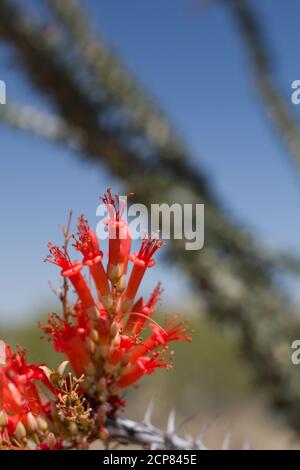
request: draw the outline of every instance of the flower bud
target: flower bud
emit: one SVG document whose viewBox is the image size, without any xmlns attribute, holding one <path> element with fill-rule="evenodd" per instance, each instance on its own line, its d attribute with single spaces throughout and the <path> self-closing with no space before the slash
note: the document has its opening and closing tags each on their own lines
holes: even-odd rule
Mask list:
<svg viewBox="0 0 300 470">
<path fill-rule="evenodd" d="M 88 376 L 96 376 L 97 371 L 95 366 L 93 362 L 90 362 L 85 368 L 85 370 Z"/>
<path fill-rule="evenodd" d="M 108 353 L 109 349 L 108 345 L 100 345 L 99 351 L 100 349 L 100 354 L 102 358 L 106 358 Z"/>
<path fill-rule="evenodd" d="M 113 301 L 111 295 L 104 295 L 103 297 L 102 295 L 100 299 L 104 307 L 104 308 L 109 310 L 112 306 L 113 305 Z"/>
<path fill-rule="evenodd" d="M 91 338 L 91 337 L 87 336 L 89 337 L 86 337 L 85 342 L 86 347 L 88 351 L 92 354 L 94 354 L 96 346 L 94 342 Z"/>
<path fill-rule="evenodd" d="M 120 277 L 122 274 L 123 270 L 123 266 L 119 264 L 116 265 L 110 264 L 108 266 L 107 275 L 108 273 L 108 278 L 113 282 L 117 281 Z"/>
<path fill-rule="evenodd" d="M 130 312 L 133 306 L 133 300 L 126 297 L 123 297 L 121 305 L 121 311 L 125 313 Z"/>
<path fill-rule="evenodd" d="M 56 443 L 57 442 L 55 437 L 53 433 L 49 433 L 47 436 L 47 438 L 45 440 L 46 443 L 50 449 L 54 447 Z"/>
<path fill-rule="evenodd" d="M 117 283 L 117 288 L 119 292 L 123 292 L 125 290 L 126 286 L 126 274 L 123 274 L 119 279 Z"/>
<path fill-rule="evenodd" d="M 110 331 L 112 339 L 113 338 L 119 333 L 119 328 L 120 330 L 118 322 L 114 321 L 111 326 Z"/>
<path fill-rule="evenodd" d="M 27 427 L 29 431 L 33 433 L 37 430 L 38 426 L 37 420 L 36 419 L 30 411 L 27 415 Z"/>
<path fill-rule="evenodd" d="M 97 330 L 96 329 L 92 329 L 90 333 L 90 336 L 92 340 L 96 343 L 98 343 L 99 339 L 99 334 Z"/>
<path fill-rule="evenodd" d="M 71 422 L 69 426 L 69 430 L 71 435 L 74 436 L 76 436 L 78 432 L 78 427 L 76 423 L 75 422 Z"/>
<path fill-rule="evenodd" d="M 37 417 L 36 419 L 38 427 L 40 431 L 45 432 L 48 428 L 48 424 L 46 420 L 40 417 Z"/>
<path fill-rule="evenodd" d="M 5 427 L 8 423 L 8 418 L 5 412 L 4 411 L 0 411 L 0 427 Z"/>
<path fill-rule="evenodd" d="M 25 427 L 22 422 L 18 422 L 14 433 L 16 437 L 19 441 L 21 441 L 25 439 L 27 434 L 26 431 Z"/>
<path fill-rule="evenodd" d="M 93 306 L 87 309 L 87 313 L 90 319 L 96 321 L 94 320 L 98 320 L 100 316 L 99 311 L 95 306 Z"/>
</svg>

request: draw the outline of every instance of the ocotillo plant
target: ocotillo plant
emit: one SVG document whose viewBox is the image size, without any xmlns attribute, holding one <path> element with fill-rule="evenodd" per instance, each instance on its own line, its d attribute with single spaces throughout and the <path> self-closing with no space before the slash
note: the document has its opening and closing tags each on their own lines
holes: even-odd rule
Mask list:
<svg viewBox="0 0 300 470">
<path fill-rule="evenodd" d="M 76 235 L 70 235 L 70 221 L 64 231 L 64 242 L 61 248 L 49 243 L 49 254 L 45 260 L 60 267 L 63 285 L 60 297 L 62 304 L 62 316 L 50 313 L 48 323 L 39 325 L 56 350 L 65 354 L 66 360 L 53 370 L 44 365 L 27 364 L 25 350 L 20 349 L 15 353 L 9 345 L 5 343 L 5 364 L 0 367 L 0 449 L 27 449 L 54 450 L 70 448 L 87 449 L 92 441 L 100 439 L 107 445 L 114 439 L 138 442 L 141 446 L 167 448 L 203 448 L 200 442 L 186 442 L 175 435 L 173 427 L 164 435 L 148 423 L 140 425 L 120 417 L 119 412 L 127 406 L 123 396 L 124 389 L 136 383 L 146 374 L 151 374 L 158 368 L 171 368 L 171 352 L 168 345 L 175 341 L 191 341 L 191 334 L 187 324 L 176 317 L 168 318 L 160 325 L 155 320 L 155 309 L 161 294 L 160 284 L 155 288 L 147 302 L 137 294 L 146 271 L 155 265 L 153 255 L 164 243 L 155 236 L 145 237 L 138 252 L 131 253 L 131 237 L 128 223 L 121 217 L 124 208 L 119 197 L 108 189 L 102 199 L 108 208 L 109 219 L 104 222 L 107 226 L 109 239 L 108 259 L 106 264 L 96 235 L 82 214 L 78 219 Z M 81 255 L 81 261 L 73 261 L 70 254 L 71 247 Z M 77 298 L 74 303 L 70 302 L 68 292 L 73 287 Z M 64 374 L 69 362 L 72 372 Z M 85 278 L 84 269 L 90 276 L 90 282 Z"/>
<path fill-rule="evenodd" d="M 205 218 L 206 244 L 205 251 L 191 254 L 186 251 L 181 240 L 172 239 L 166 252 L 171 260 L 186 272 L 195 287 L 210 317 L 234 330 L 243 356 L 251 364 L 260 387 L 264 387 L 268 400 L 293 429 L 300 433 L 300 381 L 297 369 L 290 366 L 290 343 L 300 335 L 300 324 L 297 308 L 288 298 L 284 284 L 279 286 L 278 279 L 299 271 L 299 259 L 284 253 L 276 253 L 244 230 L 223 206 L 203 171 L 200 158 L 197 164 L 177 131 L 161 108 L 131 74 L 124 64 L 95 32 L 82 7 L 84 3 L 73 0 L 46 0 L 42 2 L 20 2 L 12 0 L 0 0 L 0 42 L 8 50 L 9 64 L 14 63 L 22 81 L 26 78 L 37 95 L 42 94 L 51 111 L 38 98 L 36 106 L 13 102 L 13 95 L 5 106 L 0 106 L 0 121 L 4 123 L 61 144 L 84 158 L 105 166 L 109 172 L 123 183 L 123 190 L 133 190 L 136 198 L 149 204 L 164 201 L 170 204 L 177 203 L 179 196 L 182 203 L 205 203 Z M 253 64 L 254 81 L 268 108 L 268 114 L 286 140 L 291 151 L 299 158 L 300 141 L 297 123 L 291 117 L 294 113 L 278 92 L 261 24 L 254 5 L 248 0 L 233 0 L 222 2 L 233 12 Z M 31 9 L 32 3 L 48 5 L 43 14 L 36 16 Z M 226 159 L 226 148 L 220 157 Z"/>
</svg>

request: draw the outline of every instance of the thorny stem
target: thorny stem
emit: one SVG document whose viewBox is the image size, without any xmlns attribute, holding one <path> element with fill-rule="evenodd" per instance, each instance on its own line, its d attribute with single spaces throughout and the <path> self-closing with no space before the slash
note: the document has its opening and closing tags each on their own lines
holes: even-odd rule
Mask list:
<svg viewBox="0 0 300 470">
<path fill-rule="evenodd" d="M 108 421 L 107 428 L 112 439 L 120 444 L 126 445 L 131 444 L 135 444 L 147 449 L 156 450 L 208 450 L 199 437 L 195 439 L 189 438 L 184 439 L 178 436 L 175 431 L 173 432 L 165 432 L 153 426 L 149 423 L 138 423 L 129 419 L 117 417 L 117 418 Z"/>
</svg>

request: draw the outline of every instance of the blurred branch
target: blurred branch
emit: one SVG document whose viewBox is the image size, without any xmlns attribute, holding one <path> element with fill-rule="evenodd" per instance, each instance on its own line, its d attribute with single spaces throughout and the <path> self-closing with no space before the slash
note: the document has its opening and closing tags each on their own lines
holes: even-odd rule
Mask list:
<svg viewBox="0 0 300 470">
<path fill-rule="evenodd" d="M 300 125 L 290 106 L 287 104 L 290 97 L 282 97 L 280 90 L 274 78 L 273 65 L 271 59 L 271 55 L 268 49 L 265 35 L 263 31 L 263 26 L 254 8 L 248 0 L 229 0 L 226 4 L 229 4 L 240 30 L 252 67 L 256 87 L 266 107 L 267 114 L 274 124 L 280 136 L 298 165 L 300 165 Z"/>
<path fill-rule="evenodd" d="M 179 159 L 185 158 L 180 152 L 181 144 L 172 130 L 169 122 L 153 98 L 149 98 L 138 84 L 136 80 L 132 78 L 130 73 L 122 63 L 100 38 L 92 34 L 90 25 L 80 8 L 80 3 L 76 0 L 66 0 L 62 2 L 58 0 L 45 0 L 56 14 L 62 24 L 71 47 L 75 46 L 80 53 L 94 79 L 95 87 L 95 94 L 105 90 L 105 98 L 112 104 L 126 110 L 127 126 L 136 131 L 141 132 L 161 150 L 160 158 Z M 171 150 L 171 154 L 167 154 L 166 150 Z"/>
<path fill-rule="evenodd" d="M 169 257 L 187 272 L 203 297 L 210 315 L 222 322 L 230 323 L 239 340 L 244 357 L 252 364 L 258 379 L 265 387 L 269 394 L 271 402 L 277 410 L 284 413 L 291 426 L 300 431 L 300 379 L 295 368 L 290 364 L 290 345 L 295 338 L 300 337 L 300 322 L 293 307 L 275 281 L 275 275 L 283 268 L 280 263 L 272 262 L 266 251 L 236 224 L 217 201 L 203 175 L 191 165 L 188 153 L 172 134 L 171 127 L 167 139 L 157 139 L 157 133 L 146 132 L 146 122 L 160 122 L 156 109 L 147 108 L 147 117 L 140 126 L 136 121 L 136 102 L 125 97 L 120 101 L 120 89 L 114 89 L 109 80 L 102 82 L 101 77 L 112 73 L 110 66 L 98 59 L 98 73 L 94 71 L 83 53 L 83 46 L 79 46 L 81 57 L 76 49 L 77 39 L 73 49 L 70 37 L 76 26 L 69 23 L 66 30 L 51 24 L 48 29 L 35 23 L 14 1 L 0 0 L 0 39 L 12 47 L 18 64 L 35 87 L 46 96 L 54 106 L 63 126 L 67 144 L 76 134 L 75 141 L 81 153 L 96 162 L 104 162 L 113 174 L 123 180 L 131 191 L 135 191 L 136 199 L 148 204 L 165 202 L 171 204 L 175 202 L 205 203 L 206 213 L 206 248 L 200 252 L 185 251 L 185 240 L 173 240 Z M 57 126 L 53 126 L 56 131 L 50 134 L 63 143 L 63 136 Z M 67 8 L 73 5 L 73 1 L 60 2 Z M 60 15 L 67 25 L 65 14 L 60 9 Z M 85 17 L 80 10 L 75 19 Z M 123 91 L 128 89 L 125 81 Z M 119 74 L 118 80 L 124 80 Z M 14 114 L 15 123 L 19 124 Z M 42 136 L 40 127 L 36 126 Z"/>
<path fill-rule="evenodd" d="M 38 109 L 31 106 L 23 105 L 24 104 L 8 104 L 0 107 L 0 121 L 18 129 L 36 134 L 37 135 L 46 139 L 65 143 L 72 148 L 79 148 L 81 145 L 80 140 L 80 133 L 72 131 L 63 119 L 58 116 L 54 116 L 47 112 L 38 110 Z"/>
<path fill-rule="evenodd" d="M 18 65 L 23 67 L 35 86 L 47 95 L 49 99 L 53 100 L 60 115 L 68 124 L 71 128 L 78 129 L 82 139 L 86 141 L 86 130 L 89 130 L 89 138 L 85 144 L 89 153 L 100 155 L 103 160 L 109 160 L 109 165 L 119 176 L 123 176 L 125 169 L 119 158 L 120 154 L 127 158 L 127 153 L 125 149 L 121 149 L 113 135 L 103 126 L 99 126 L 99 112 L 102 108 L 102 102 L 96 102 L 89 94 L 86 86 L 80 79 L 80 69 L 74 67 L 67 59 L 60 47 L 54 31 L 50 28 L 39 28 L 31 18 L 27 15 L 18 14 L 18 8 L 14 3 L 6 0 L 1 0 L 0 40 L 14 44 L 18 51 L 19 60 Z M 127 159 L 127 168 L 130 169 L 130 163 L 135 164 L 135 157 L 132 152 L 131 157 Z"/>
</svg>

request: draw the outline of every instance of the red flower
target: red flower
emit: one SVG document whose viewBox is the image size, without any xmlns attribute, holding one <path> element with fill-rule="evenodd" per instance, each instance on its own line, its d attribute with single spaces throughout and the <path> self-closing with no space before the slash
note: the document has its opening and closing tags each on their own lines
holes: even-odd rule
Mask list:
<svg viewBox="0 0 300 470">
<path fill-rule="evenodd" d="M 118 195 L 112 195 L 110 187 L 101 199 L 106 206 L 109 214 L 109 218 L 106 222 L 109 233 L 109 245 L 108 276 L 111 281 L 116 281 L 121 278 L 121 276 L 126 275 L 128 262 L 128 257 L 130 252 L 131 242 L 131 238 L 129 230 L 128 223 L 122 219 L 122 216 L 126 205 L 124 201 L 120 199 Z"/>
<path fill-rule="evenodd" d="M 128 223 L 122 219 L 125 206 L 123 200 L 108 189 L 102 199 L 107 206 L 109 214 L 108 226 L 109 238 L 109 248 L 107 269 L 103 264 L 103 255 L 96 235 L 83 215 L 79 217 L 77 226 L 78 230 L 73 246 L 82 256 L 82 261 L 73 261 L 68 252 L 69 233 L 65 232 L 65 245 L 61 248 L 49 243 L 49 254 L 46 260 L 60 267 L 63 279 L 63 291 L 59 296 L 62 301 L 64 318 L 51 314 L 46 325 L 39 325 L 53 343 L 56 351 L 65 354 L 68 359 L 55 370 L 27 363 L 24 350 L 20 349 L 16 353 L 5 343 L 5 364 L 0 367 L 0 449 L 23 449 L 56 450 L 68 447 L 87 448 L 91 440 L 96 436 L 106 440 L 109 436 L 106 426 L 108 417 L 113 418 L 116 412 L 125 405 L 122 395 L 125 388 L 134 384 L 145 375 L 151 374 L 158 368 L 171 368 L 168 351 L 169 343 L 176 341 L 191 341 L 190 332 L 185 323 L 178 321 L 178 316 L 166 321 L 160 326 L 155 320 L 155 311 L 162 292 L 160 282 L 154 290 L 146 304 L 142 298 L 134 300 L 147 268 L 154 266 L 153 255 L 165 243 L 153 237 L 143 239 L 139 252 L 130 255 L 131 239 Z M 77 295 L 74 305 L 70 304 L 68 297 L 69 279 Z M 64 377 L 64 371 L 69 362 L 77 377 L 73 377 L 71 373 Z M 134 263 L 127 283 L 126 277 L 129 259 Z M 85 268 L 90 274 L 91 282 L 87 283 L 82 272 Z"/>
<path fill-rule="evenodd" d="M 47 429 L 46 414 L 47 401 L 42 401 L 41 391 L 36 381 L 42 383 L 52 392 L 54 392 L 53 388 L 41 367 L 27 363 L 24 350 L 20 349 L 15 354 L 12 349 L 5 343 L 6 363 L 0 369 L 0 441 L 4 448 L 19 447 L 26 447 L 28 440 L 34 434 L 40 434 Z"/>
<path fill-rule="evenodd" d="M 133 266 L 131 274 L 129 279 L 128 284 L 123 297 L 122 306 L 122 311 L 126 312 L 130 311 L 133 305 L 133 302 L 141 282 L 145 273 L 146 269 L 154 266 L 155 264 L 153 257 L 155 253 L 160 247 L 164 245 L 162 241 L 154 237 L 149 238 L 145 238 L 142 243 L 141 247 L 138 253 L 135 253 L 129 256 L 129 259 L 133 262 Z"/>
<path fill-rule="evenodd" d="M 152 334 L 138 347 L 134 351 L 130 357 L 130 362 L 135 362 L 139 357 L 151 352 L 159 347 L 165 348 L 168 343 L 175 341 L 190 341 L 191 337 L 190 332 L 184 323 L 180 322 L 176 323 L 177 318 L 176 315 L 173 319 L 167 322 L 161 327 L 157 324 L 151 324 L 150 327 L 152 330 Z"/>
<path fill-rule="evenodd" d="M 61 249 L 51 243 L 48 244 L 49 250 L 49 254 L 45 260 L 49 262 L 58 266 L 62 268 L 61 275 L 65 278 L 69 278 L 73 285 L 82 303 L 83 307 L 87 310 L 95 305 L 93 298 L 87 285 L 85 280 L 80 272 L 83 266 L 81 262 L 72 262 L 66 248 L 64 247 Z"/>
<path fill-rule="evenodd" d="M 113 196 L 109 188 L 102 199 L 107 206 L 109 214 L 108 226 L 109 236 L 109 248 L 107 270 L 103 264 L 103 256 L 96 235 L 82 215 L 78 221 L 78 238 L 74 238 L 74 246 L 83 256 L 82 262 L 72 262 L 66 250 L 61 250 L 51 245 L 49 260 L 62 268 L 62 276 L 69 277 L 78 295 L 78 300 L 74 308 L 69 308 L 69 313 L 64 320 L 54 316 L 50 316 L 48 325 L 42 327 L 53 341 L 56 350 L 65 353 L 78 378 L 83 374 L 87 377 L 82 386 L 93 403 L 106 404 L 101 410 L 109 409 L 114 402 L 114 413 L 121 402 L 119 395 L 124 388 L 135 383 L 146 374 L 151 374 L 158 368 L 169 368 L 171 365 L 165 354 L 169 344 L 174 341 L 190 341 L 190 334 L 185 324 L 175 319 L 166 321 L 161 328 L 154 319 L 155 310 L 162 292 L 160 283 L 145 304 L 142 297 L 135 302 L 135 298 L 147 268 L 154 266 L 153 255 L 164 243 L 155 237 L 145 238 L 138 252 L 130 255 L 131 239 L 127 222 L 123 220 L 124 203 L 118 195 Z M 96 300 L 91 289 L 85 281 L 81 273 L 82 268 L 88 268 L 97 290 Z M 126 279 L 128 260 L 132 261 L 133 265 L 127 284 Z M 101 420 L 102 426 L 105 421 L 102 415 Z"/>
<path fill-rule="evenodd" d="M 124 370 L 123 374 L 121 376 L 116 385 L 116 391 L 118 387 L 120 388 L 124 388 L 135 383 L 143 376 L 147 374 L 148 375 L 152 374 L 157 368 L 170 368 L 171 364 L 165 362 L 159 354 L 157 354 L 150 357 L 144 356 L 139 358 L 135 365 L 131 366 L 128 370 Z"/>
<path fill-rule="evenodd" d="M 155 312 L 156 306 L 160 299 L 162 292 L 160 281 L 157 286 L 152 293 L 147 303 L 144 306 L 143 298 L 140 298 L 132 308 L 132 313 L 130 314 L 124 330 L 125 334 L 133 334 L 137 335 L 140 334 L 144 326 L 147 321 Z"/>
<path fill-rule="evenodd" d="M 55 351 L 64 353 L 67 357 L 78 378 L 85 373 L 85 368 L 90 362 L 90 356 L 85 346 L 85 340 L 87 337 L 90 330 L 89 321 L 87 316 L 80 314 L 78 317 L 78 321 L 76 325 L 71 325 L 65 320 L 53 315 L 49 315 L 49 323 L 45 325 L 40 324 L 40 326 L 47 335 L 53 340 Z"/>
<path fill-rule="evenodd" d="M 104 253 L 100 251 L 98 239 L 93 231 L 89 226 L 87 221 L 82 214 L 78 220 L 77 226 L 78 230 L 79 241 L 74 237 L 76 243 L 75 244 L 76 249 L 81 252 L 84 257 L 83 264 L 88 261 L 92 261 L 99 256 L 101 261 Z"/>
<path fill-rule="evenodd" d="M 95 233 L 89 226 L 83 215 L 79 219 L 77 224 L 78 230 L 79 242 L 74 236 L 75 242 L 75 248 L 84 255 L 83 264 L 89 268 L 96 287 L 99 299 L 107 309 L 111 307 L 111 302 L 109 281 L 102 263 L 103 254 L 100 250 L 98 240 Z"/>
<path fill-rule="evenodd" d="M 106 370 L 110 372 L 114 371 L 116 365 L 120 363 L 123 357 L 131 351 L 136 346 L 137 342 L 137 338 L 131 337 L 133 338 L 123 335 L 119 335 L 118 342 L 111 347 L 110 352 L 107 359 Z"/>
</svg>

